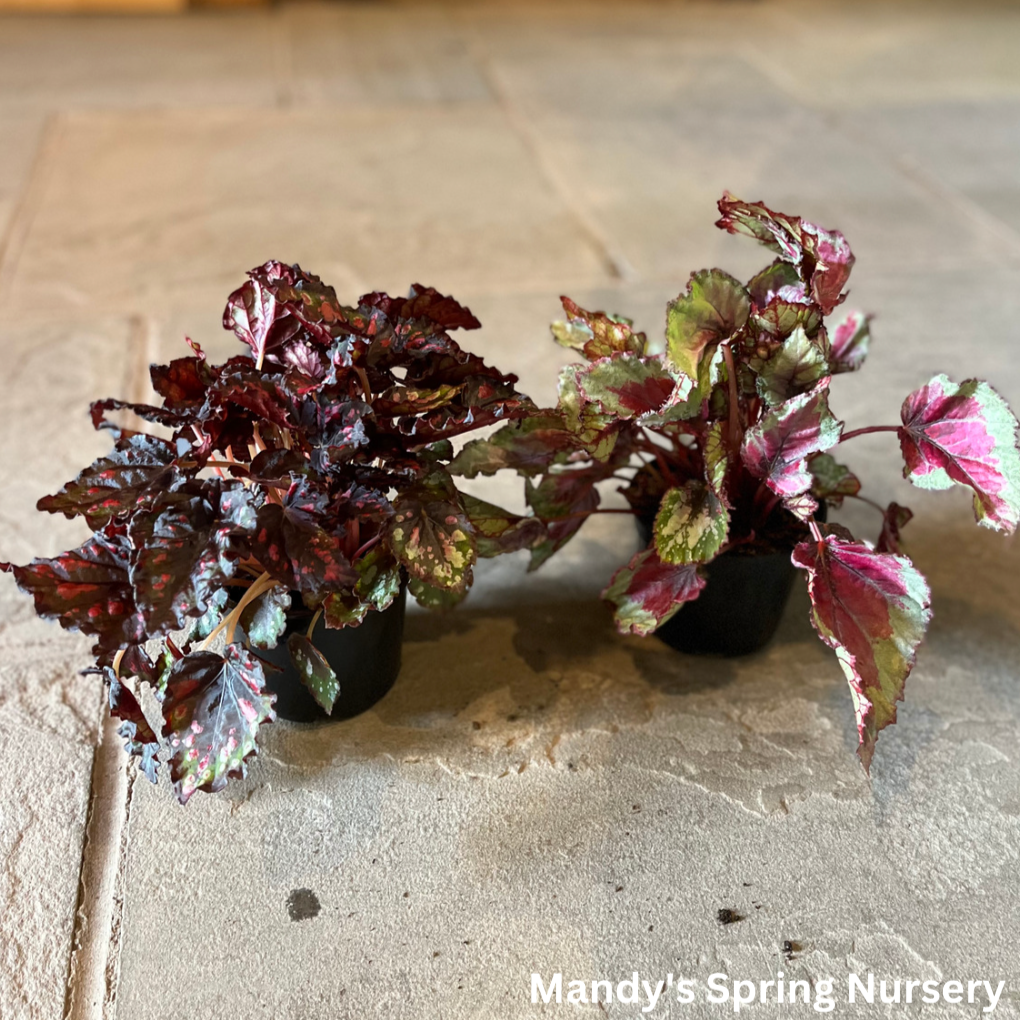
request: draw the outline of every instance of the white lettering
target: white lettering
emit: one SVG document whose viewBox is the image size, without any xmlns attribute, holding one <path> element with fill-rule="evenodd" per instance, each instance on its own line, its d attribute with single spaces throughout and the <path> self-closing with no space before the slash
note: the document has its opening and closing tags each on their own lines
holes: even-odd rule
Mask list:
<svg viewBox="0 0 1020 1020">
<path fill-rule="evenodd" d="M 631 979 L 620 981 L 617 986 L 617 998 L 619 1002 L 629 1004 L 637 1003 L 639 998 L 639 981 L 637 972 L 633 972 L 633 975 Z M 625 989 L 630 989 L 626 993 Z"/>
<path fill-rule="evenodd" d="M 1000 997 L 1005 986 L 1005 981 L 999 981 L 997 988 L 993 992 L 990 980 L 982 982 L 988 991 L 989 1005 L 983 1008 L 983 1012 L 989 1013 L 994 1011 L 998 1003 Z"/>
<path fill-rule="evenodd" d="M 554 974 L 547 990 L 540 975 L 532 972 L 531 995 L 531 1003 L 537 1003 L 540 994 L 543 1002 L 548 1003 L 552 1002 L 554 994 L 556 1003 L 562 1003 L 562 973 Z"/>
<path fill-rule="evenodd" d="M 962 1002 L 963 994 L 963 986 L 961 982 L 957 981 L 949 981 L 944 984 L 943 989 L 943 998 L 947 1003 L 958 1004 Z"/>
<path fill-rule="evenodd" d="M 711 1003 L 722 1003 L 727 1001 L 729 997 L 729 992 L 726 984 L 727 978 L 726 974 L 718 973 L 714 973 L 707 979 L 707 984 L 711 992 L 707 997 L 707 1001 Z M 718 993 L 718 997 L 713 997 L 711 993 Z"/>
<path fill-rule="evenodd" d="M 641 1008 L 643 1012 L 650 1012 L 654 1010 L 665 986 L 665 982 L 661 979 L 656 986 L 652 986 L 646 981 L 642 981 L 643 988 L 648 999 L 648 1005 Z"/>
<path fill-rule="evenodd" d="M 870 1004 L 874 1004 L 874 975 L 869 972 L 867 990 L 861 982 L 856 974 L 850 974 L 848 984 L 849 1002 L 853 1004 L 856 1000 L 856 992 L 859 990 L 864 1000 Z"/>
<path fill-rule="evenodd" d="M 689 1004 L 695 1002 L 694 983 L 694 979 L 685 979 L 681 978 L 676 984 L 677 994 L 677 1002 L 685 1004 Z"/>
</svg>

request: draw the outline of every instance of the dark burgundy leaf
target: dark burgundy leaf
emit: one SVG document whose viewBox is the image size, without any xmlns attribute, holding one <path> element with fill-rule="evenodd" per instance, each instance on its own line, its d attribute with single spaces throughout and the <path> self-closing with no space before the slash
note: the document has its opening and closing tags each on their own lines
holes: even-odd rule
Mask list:
<svg viewBox="0 0 1020 1020">
<path fill-rule="evenodd" d="M 226 646 L 223 656 L 207 651 L 193 653 L 177 662 L 169 676 L 163 710 L 164 716 L 163 737 L 168 739 L 171 751 L 171 775 L 179 801 L 184 805 L 196 790 L 215 792 L 223 788 L 229 776 L 243 777 L 246 759 L 257 752 L 256 737 L 261 723 L 276 721 L 272 705 L 276 695 L 263 693 L 264 674 L 260 659 L 239 644 Z"/>
<path fill-rule="evenodd" d="M 155 437 L 138 434 L 119 441 L 113 453 L 96 461 L 54 495 L 41 498 L 37 504 L 38 509 L 52 513 L 62 512 L 68 519 L 80 514 L 85 517 L 93 529 L 101 527 L 113 518 L 123 516 L 150 502 L 168 485 L 172 474 L 170 467 L 175 459 L 175 449 L 170 443 Z"/>
</svg>

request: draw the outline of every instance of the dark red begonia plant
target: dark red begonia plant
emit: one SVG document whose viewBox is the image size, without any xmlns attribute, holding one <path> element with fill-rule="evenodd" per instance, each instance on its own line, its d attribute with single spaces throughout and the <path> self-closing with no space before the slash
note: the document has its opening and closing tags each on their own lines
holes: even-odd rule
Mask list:
<svg viewBox="0 0 1020 1020">
<path fill-rule="evenodd" d="M 313 621 L 306 632 L 288 638 L 290 655 L 314 697 L 328 713 L 341 682 L 309 638 L 320 613 L 329 628 L 357 627 L 367 613 L 386 609 L 404 585 L 422 605 L 443 608 L 466 595 L 476 558 L 530 546 L 544 539 L 544 526 L 534 517 L 520 517 L 458 491 L 450 472 L 451 439 L 474 429 L 525 415 L 533 406 L 515 390 L 516 376 L 505 375 L 455 343 L 449 332 L 480 325 L 467 309 L 432 289 L 415 286 L 407 299 L 368 293 L 353 308 L 340 305 L 333 289 L 295 267 L 270 261 L 229 298 L 223 322 L 247 347 L 222 365 L 211 365 L 197 344 L 190 355 L 150 369 L 161 407 L 105 399 L 92 405 L 92 424 L 112 431 L 115 447 L 54 495 L 40 499 L 39 509 L 85 519 L 93 534 L 77 549 L 23 566 L 1 564 L 34 599 L 37 613 L 94 638 L 95 668 L 108 683 L 110 711 L 122 721 L 121 734 L 154 782 L 163 738 L 169 746 L 171 778 L 182 803 L 196 790 L 218 791 L 255 752 L 258 727 L 276 717 L 257 650 L 276 646 L 297 598 Z M 127 679 L 151 683 L 161 704 L 161 732 L 150 726 Z M 125 410 L 163 429 L 158 436 L 115 426 L 106 415 Z M 221 652 L 208 647 L 223 632 L 227 643 Z"/>
</svg>

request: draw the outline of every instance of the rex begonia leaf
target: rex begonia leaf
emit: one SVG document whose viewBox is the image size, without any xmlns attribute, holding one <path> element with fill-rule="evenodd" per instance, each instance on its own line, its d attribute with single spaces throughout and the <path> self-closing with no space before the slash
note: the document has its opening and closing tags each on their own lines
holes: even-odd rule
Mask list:
<svg viewBox="0 0 1020 1020">
<path fill-rule="evenodd" d="M 746 324 L 750 310 L 750 301 L 747 291 L 735 278 L 717 268 L 693 273 L 685 293 L 670 303 L 667 308 L 666 340 L 667 344 L 666 356 L 669 364 L 692 378 L 696 378 L 702 354 L 707 346 L 727 339 Z"/>
<path fill-rule="evenodd" d="M 259 649 L 271 649 L 276 647 L 287 626 L 287 614 L 291 607 L 291 597 L 289 592 L 280 585 L 275 585 L 250 602 L 243 610 L 238 621 L 246 636 L 250 646 Z"/>
<path fill-rule="evenodd" d="M 577 445 L 573 432 L 567 428 L 562 415 L 554 413 L 545 413 L 531 418 L 510 422 L 488 438 L 468 441 L 449 466 L 451 474 L 469 478 L 492 475 L 503 469 L 515 470 L 522 475 L 534 475 L 542 473 L 553 463 L 561 462 Z"/>
<path fill-rule="evenodd" d="M 171 751 L 171 775 L 178 800 L 184 805 L 196 790 L 216 792 L 224 787 L 230 776 L 244 777 L 246 759 L 257 752 L 256 736 L 262 723 L 276 721 L 273 706 L 275 695 L 263 693 L 264 673 L 260 660 L 249 650 L 237 643 L 226 646 L 222 655 L 207 651 L 195 652 L 180 659 L 169 673 L 163 709 L 164 721 L 162 736 L 168 739 Z"/>
<path fill-rule="evenodd" d="M 777 406 L 790 398 L 811 388 L 822 378 L 828 374 L 828 364 L 825 353 L 820 345 L 808 337 L 804 330 L 798 327 L 763 361 L 751 365 L 757 372 L 756 386 L 758 394 L 771 406 Z"/>
<path fill-rule="evenodd" d="M 789 302 L 803 302 L 807 300 L 806 289 L 795 266 L 788 261 L 779 259 L 754 276 L 747 284 L 748 292 L 757 310 L 764 310 L 777 296 Z"/>
<path fill-rule="evenodd" d="M 687 602 L 697 598 L 706 582 L 700 575 L 696 564 L 675 565 L 663 563 L 654 548 L 650 547 L 638 552 L 627 565 L 617 570 L 601 597 L 613 606 L 615 623 L 620 633 L 647 636 L 672 617 Z"/>
<path fill-rule="evenodd" d="M 69 518 L 82 514 L 94 530 L 152 500 L 170 482 L 175 454 L 175 448 L 165 440 L 142 434 L 137 434 L 121 440 L 110 454 L 97 460 L 54 495 L 44 497 L 37 502 L 37 509 L 53 513 L 62 512 Z"/>
<path fill-rule="evenodd" d="M 131 549 L 125 538 L 96 532 L 79 547 L 52 558 L 38 558 L 23 567 L 0 562 L 0 569 L 12 573 L 20 590 L 33 596 L 36 612 L 40 617 L 57 620 L 61 627 L 97 637 L 96 653 L 115 651 L 126 645 L 139 644 L 147 638 L 144 618 L 135 603 L 128 574 Z"/>
<path fill-rule="evenodd" d="M 340 537 L 326 526 L 330 521 L 328 511 L 329 495 L 303 477 L 292 482 L 281 504 L 267 503 L 258 509 L 256 527 L 251 550 L 267 572 L 289 590 L 314 592 L 353 585 L 357 580 L 357 575 L 342 551 Z"/>
<path fill-rule="evenodd" d="M 812 477 L 811 494 L 835 507 L 842 505 L 844 497 L 858 495 L 861 485 L 859 479 L 844 465 L 837 462 L 829 453 L 819 453 L 809 457 L 807 465 Z"/>
<path fill-rule="evenodd" d="M 490 558 L 522 549 L 530 549 L 549 537 L 545 526 L 538 517 L 517 515 L 495 505 L 463 493 L 461 498 L 465 512 L 476 534 L 478 558 Z"/>
<path fill-rule="evenodd" d="M 401 567 L 383 545 L 377 545 L 355 560 L 353 567 L 359 577 L 352 590 L 330 592 L 323 603 L 324 620 L 327 627 L 335 629 L 358 626 L 370 610 L 381 611 L 387 608 L 399 594 L 401 585 Z"/>
<path fill-rule="evenodd" d="M 647 342 L 645 334 L 634 330 L 629 320 L 599 312 L 589 312 L 579 306 L 568 297 L 562 296 L 561 302 L 568 317 L 566 321 L 552 322 L 551 331 L 559 345 L 581 351 L 590 362 L 617 353 L 643 354 Z"/>
<path fill-rule="evenodd" d="M 827 380 L 822 380 L 815 389 L 792 398 L 767 412 L 758 424 L 746 431 L 741 451 L 742 460 L 751 473 L 763 479 L 772 491 L 784 497 L 795 497 L 807 492 L 814 481 L 807 465 L 807 459 L 811 454 L 827 450 L 839 441 L 843 425 L 829 412 Z"/>
<path fill-rule="evenodd" d="M 437 471 L 420 485 L 398 496 L 394 503 L 394 515 L 388 529 L 389 545 L 412 577 L 434 586 L 462 591 L 470 586 L 476 554 L 475 535 L 451 480 L 445 472 Z"/>
<path fill-rule="evenodd" d="M 160 748 L 159 740 L 145 716 L 133 692 L 122 683 L 116 676 L 111 675 L 109 679 L 108 702 L 111 715 L 123 721 L 117 733 L 125 742 L 125 749 L 130 755 L 139 757 L 139 766 L 148 779 L 155 784 L 158 780 L 157 771 L 159 763 L 156 756 Z"/>
<path fill-rule="evenodd" d="M 176 410 L 196 408 L 204 402 L 208 388 L 215 380 L 215 376 L 203 357 L 176 358 L 166 365 L 154 364 L 150 366 L 150 376 L 154 390 L 163 398 L 165 407 Z"/>
<path fill-rule="evenodd" d="M 958 386 L 943 375 L 938 375 L 905 399 L 901 412 L 900 443 L 905 462 L 904 477 L 922 489 L 946 489 L 958 483 L 973 489 L 975 516 L 981 525 L 1012 534 L 1020 520 L 1020 451 L 1018 447 L 1018 422 L 1004 399 L 988 383 L 970 378 Z"/>
<path fill-rule="evenodd" d="M 249 493 L 236 483 L 236 491 L 230 492 L 236 502 L 228 505 L 229 516 L 222 516 L 218 500 L 215 508 L 209 500 L 215 494 L 195 495 L 184 492 L 170 492 L 144 512 L 137 513 L 131 520 L 128 534 L 137 551 L 130 574 L 136 602 L 143 612 L 150 635 L 185 626 L 186 617 L 200 615 L 207 611 L 213 592 L 227 579 L 233 576 L 235 561 L 239 552 L 233 538 L 254 526 L 255 520 L 245 500 Z M 248 527 L 239 526 L 237 520 L 243 520 Z"/>
<path fill-rule="evenodd" d="M 752 313 L 751 320 L 757 328 L 775 339 L 784 339 L 798 329 L 813 337 L 822 321 L 821 311 L 814 304 L 788 300 L 781 297 L 775 297 L 761 310 Z"/>
<path fill-rule="evenodd" d="M 639 416 L 638 423 L 645 427 L 656 428 L 682 421 L 687 421 L 702 416 L 706 402 L 711 400 L 717 387 L 726 381 L 726 369 L 722 345 L 714 344 L 706 348 L 702 355 L 696 377 L 680 374 L 673 390 L 658 410 Z"/>
<path fill-rule="evenodd" d="M 202 640 L 210 635 L 233 607 L 230 602 L 230 594 L 227 588 L 218 588 L 210 593 L 205 612 L 193 623 L 189 636 L 189 641 Z"/>
<path fill-rule="evenodd" d="M 885 510 L 883 516 L 883 526 L 876 547 L 877 551 L 897 554 L 901 552 L 900 545 L 902 528 L 914 517 L 910 509 L 893 502 Z"/>
<path fill-rule="evenodd" d="M 335 673 L 323 655 L 303 633 L 292 633 L 287 643 L 292 661 L 302 681 L 318 704 L 327 714 L 331 714 L 333 705 L 340 692 L 340 683 Z"/>
<path fill-rule="evenodd" d="M 575 364 L 561 370 L 558 385 L 558 409 L 566 426 L 573 434 L 574 448 L 585 451 L 598 461 L 606 461 L 614 450 L 619 434 L 621 422 L 618 415 L 602 410 L 601 405 L 588 400 L 581 387 L 581 373 L 583 369 Z"/>
<path fill-rule="evenodd" d="M 576 380 L 584 400 L 597 403 L 605 414 L 624 419 L 658 411 L 675 388 L 675 381 L 658 359 L 623 354 L 601 358 L 576 370 Z"/>
<path fill-rule="evenodd" d="M 839 231 L 827 231 L 798 217 L 773 211 L 761 203 L 745 203 L 726 192 L 718 204 L 722 216 L 715 225 L 734 234 L 740 233 L 754 238 L 798 268 L 803 280 L 809 283 L 811 297 L 821 308 L 827 315 L 843 299 L 843 291 L 855 260 L 845 237 Z"/>
<path fill-rule="evenodd" d="M 464 329 L 468 330 L 480 328 L 481 323 L 470 311 L 451 297 L 442 294 L 434 288 L 417 284 L 412 284 L 408 298 L 394 298 L 379 292 L 363 295 L 359 300 L 359 306 L 375 307 L 383 311 L 386 316 L 393 321 L 426 319 L 445 329 Z"/>
<path fill-rule="evenodd" d="M 691 480 L 683 486 L 670 489 L 664 496 L 654 523 L 655 546 L 662 563 L 671 564 L 704 563 L 712 559 L 726 540 L 729 524 L 729 513 L 716 494 L 701 481 Z"/>
<path fill-rule="evenodd" d="M 813 623 L 824 643 L 834 649 L 852 692 L 859 736 L 858 753 L 866 770 L 870 767 L 878 731 L 896 721 L 896 703 L 902 699 L 905 680 L 913 667 L 917 648 L 930 621 L 930 592 L 923 577 L 906 557 L 879 552 L 867 545 L 828 535 L 821 541 L 809 540 L 794 548 L 793 564 L 807 570 Z"/>
<path fill-rule="evenodd" d="M 725 492 L 725 481 L 729 465 L 729 453 L 725 438 L 726 422 L 718 421 L 711 424 L 706 431 L 703 444 L 703 457 L 705 469 L 705 481 L 711 490 L 724 504 L 728 505 Z"/>
<path fill-rule="evenodd" d="M 544 475 L 536 486 L 530 478 L 525 479 L 526 502 L 547 527 L 548 537 L 532 548 L 529 572 L 535 570 L 570 540 L 583 524 L 589 513 L 597 508 L 600 498 L 596 485 L 603 475 L 601 471 L 588 469 L 551 472 Z"/>
<path fill-rule="evenodd" d="M 416 577 L 411 577 L 408 582 L 408 591 L 421 607 L 433 611 L 444 612 L 451 610 L 467 596 L 468 588 L 454 589 L 431 585 Z"/>
<path fill-rule="evenodd" d="M 833 374 L 855 371 L 861 367 L 868 352 L 870 340 L 870 325 L 871 317 L 859 311 L 850 310 L 830 332 L 830 340 L 829 363 Z"/>
<path fill-rule="evenodd" d="M 250 279 L 229 297 L 223 316 L 224 328 L 233 331 L 251 350 L 252 360 L 259 364 L 264 360 L 302 365 L 302 357 L 288 358 L 289 347 L 305 348 L 310 338 L 316 344 L 329 345 L 337 334 L 349 326 L 350 310 L 340 305 L 332 288 L 313 275 L 303 272 L 299 266 L 270 261 L 248 273 Z"/>
</svg>

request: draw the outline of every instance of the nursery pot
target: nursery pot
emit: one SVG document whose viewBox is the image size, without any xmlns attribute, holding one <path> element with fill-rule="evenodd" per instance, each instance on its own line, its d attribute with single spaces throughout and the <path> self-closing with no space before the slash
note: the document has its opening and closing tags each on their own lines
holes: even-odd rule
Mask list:
<svg viewBox="0 0 1020 1020">
<path fill-rule="evenodd" d="M 758 651 L 768 643 L 777 629 L 798 571 L 791 561 L 791 549 L 753 554 L 736 549 L 723 554 L 702 567 L 707 582 L 697 599 L 687 603 L 670 619 L 655 631 L 655 635 L 673 648 L 685 653 L 736 657 Z M 637 518 L 639 531 L 646 542 L 651 540 L 653 523 L 651 519 Z M 816 516 L 824 521 L 824 504 Z"/>
<path fill-rule="evenodd" d="M 276 694 L 275 710 L 280 718 L 301 722 L 348 719 L 365 711 L 378 702 L 392 687 L 400 671 L 407 588 L 402 587 L 392 604 L 381 612 L 369 612 L 359 626 L 340 629 L 328 629 L 320 616 L 312 635 L 312 642 L 325 658 L 339 679 L 340 691 L 329 716 L 323 711 L 302 681 L 291 660 L 286 641 L 293 632 L 304 633 L 310 620 L 295 614 L 276 647 L 268 650 L 256 649 L 255 654 L 279 669 L 267 668 L 265 689 Z M 292 592 L 292 605 L 302 606 L 300 593 Z"/>
</svg>

